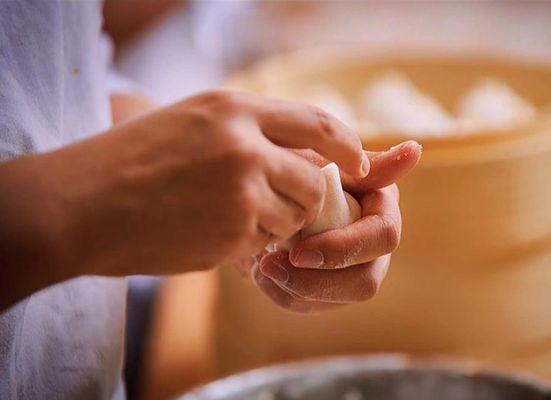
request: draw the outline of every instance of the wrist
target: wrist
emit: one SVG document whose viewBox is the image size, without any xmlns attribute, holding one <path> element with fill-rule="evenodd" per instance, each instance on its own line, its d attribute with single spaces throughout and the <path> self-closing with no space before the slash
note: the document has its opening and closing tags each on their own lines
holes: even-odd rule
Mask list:
<svg viewBox="0 0 551 400">
<path fill-rule="evenodd" d="M 3 221 L 0 225 L 0 257 L 4 269 L 11 271 L 12 278 L 17 279 L 18 283 L 32 292 L 74 276 L 64 262 L 63 239 L 63 227 L 62 208 L 53 192 L 48 187 L 47 175 L 49 168 L 43 164 L 42 156 L 28 156 L 0 165 L 0 217 Z M 17 270 L 16 278 L 14 270 Z"/>
</svg>

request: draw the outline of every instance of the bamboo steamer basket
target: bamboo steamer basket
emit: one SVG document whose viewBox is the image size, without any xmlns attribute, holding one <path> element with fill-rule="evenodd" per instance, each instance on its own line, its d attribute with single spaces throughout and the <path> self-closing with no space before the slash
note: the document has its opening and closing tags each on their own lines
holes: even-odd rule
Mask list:
<svg viewBox="0 0 551 400">
<path fill-rule="evenodd" d="M 370 301 L 317 316 L 294 315 L 278 308 L 263 297 L 249 281 L 230 268 L 221 269 L 219 280 L 219 312 L 217 317 L 216 340 L 218 373 L 225 374 L 270 363 L 318 355 L 390 351 L 425 355 L 439 353 L 484 360 L 503 366 L 528 370 L 551 378 L 551 122 L 542 111 L 534 122 L 511 131 L 489 132 L 436 139 L 419 139 L 424 148 L 423 159 L 415 172 L 400 184 L 404 228 L 401 246 L 395 255 L 387 278 L 378 296 Z M 541 110 L 551 103 L 551 68 L 542 64 L 531 64 L 499 58 L 482 57 L 430 56 L 366 57 L 362 50 L 318 50 L 270 58 L 234 77 L 227 86 L 272 96 L 293 98 L 302 90 L 321 82 L 333 85 L 352 100 L 371 77 L 389 69 L 405 72 L 421 90 L 437 98 L 445 108 L 451 109 L 461 94 L 477 79 L 490 76 L 502 80 Z M 404 138 L 391 134 L 364 141 L 364 148 L 380 150 L 396 144 Z"/>
</svg>

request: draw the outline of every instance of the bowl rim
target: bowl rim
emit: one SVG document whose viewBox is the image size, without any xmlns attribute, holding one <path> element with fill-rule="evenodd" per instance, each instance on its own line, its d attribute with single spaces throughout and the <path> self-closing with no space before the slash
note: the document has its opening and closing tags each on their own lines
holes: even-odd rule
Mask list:
<svg viewBox="0 0 551 400">
<path fill-rule="evenodd" d="M 448 357 L 413 357 L 405 354 L 395 353 L 385 354 L 335 356 L 323 357 L 278 364 L 257 368 L 225 377 L 196 388 L 177 398 L 179 400 L 200 400 L 216 399 L 221 395 L 237 395 L 246 389 L 258 388 L 265 385 L 283 381 L 301 374 L 311 375 L 330 370 L 338 372 L 357 371 L 376 371 L 380 372 L 413 371 L 430 371 L 448 373 L 466 377 L 474 377 L 492 379 L 498 381 L 504 381 L 533 389 L 545 396 L 551 396 L 551 381 L 536 376 L 525 372 L 514 371 L 488 365 L 479 361 L 452 359 Z"/>
</svg>

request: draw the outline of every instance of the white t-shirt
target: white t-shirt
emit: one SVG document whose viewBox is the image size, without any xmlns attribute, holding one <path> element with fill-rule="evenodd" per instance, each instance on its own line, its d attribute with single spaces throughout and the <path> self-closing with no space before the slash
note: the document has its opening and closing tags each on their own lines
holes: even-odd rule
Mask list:
<svg viewBox="0 0 551 400">
<path fill-rule="evenodd" d="M 104 130 L 111 124 L 107 78 L 107 53 L 101 40 L 101 1 L 60 1 L 4 0 L 0 7 L 0 161 L 6 161 L 25 153 L 47 151 Z M 126 283 L 124 279 L 82 277 L 46 289 L 33 295 L 0 314 L 0 400 L 64 399 L 121 399 L 125 397 L 121 376 L 125 311 Z"/>
</svg>

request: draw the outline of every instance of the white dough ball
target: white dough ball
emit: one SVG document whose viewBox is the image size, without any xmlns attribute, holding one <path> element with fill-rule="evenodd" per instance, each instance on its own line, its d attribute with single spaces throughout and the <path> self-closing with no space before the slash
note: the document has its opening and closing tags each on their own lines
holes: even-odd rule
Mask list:
<svg viewBox="0 0 551 400">
<path fill-rule="evenodd" d="M 457 115 L 464 125 L 470 130 L 493 128 L 497 129 L 502 128 L 509 128 L 513 125 L 517 125 L 530 120 L 535 116 L 536 112 L 535 108 L 529 102 L 524 99 L 505 83 L 499 80 L 489 78 L 477 82 L 470 90 L 465 93 L 459 101 L 457 107 Z"/>
<path fill-rule="evenodd" d="M 304 101 L 314 105 L 322 109 L 328 113 L 336 117 L 346 125 L 354 129 L 358 128 L 358 121 L 353 109 L 345 97 L 336 89 L 328 85 L 320 85 L 318 86 L 314 86 L 308 89 L 304 96 Z"/>
<path fill-rule="evenodd" d="M 326 181 L 326 191 L 322 208 L 318 216 L 311 225 L 303 229 L 291 238 L 267 249 L 271 251 L 275 249 L 280 250 L 289 251 L 295 243 L 299 240 L 315 234 L 322 233 L 328 230 L 342 228 L 352 223 L 361 217 L 361 207 L 354 197 L 343 190 L 340 178 L 339 169 L 335 163 L 330 163 L 321 169 Z"/>
<path fill-rule="evenodd" d="M 456 130 L 456 124 L 453 118 L 436 100 L 417 89 L 406 75 L 396 72 L 389 72 L 381 75 L 366 85 L 361 93 L 360 104 L 363 114 L 362 116 L 373 123 L 384 131 L 398 132 L 420 136 L 440 136 Z"/>
</svg>

